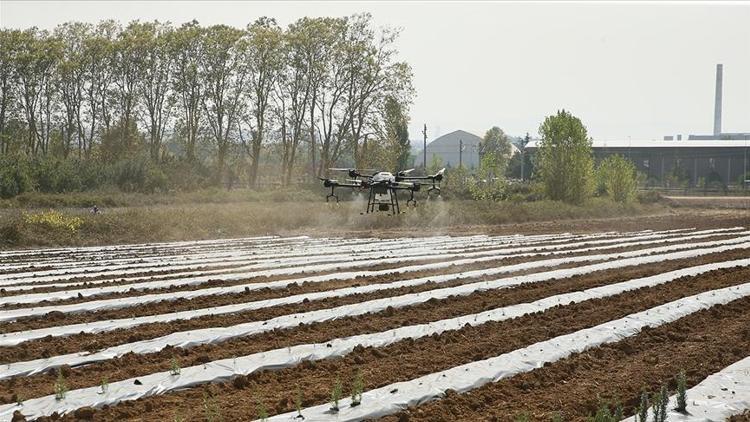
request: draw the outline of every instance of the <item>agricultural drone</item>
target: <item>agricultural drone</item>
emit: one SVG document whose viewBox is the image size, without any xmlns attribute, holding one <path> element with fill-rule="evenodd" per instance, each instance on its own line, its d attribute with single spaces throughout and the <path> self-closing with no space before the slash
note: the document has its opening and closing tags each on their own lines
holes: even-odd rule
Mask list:
<svg viewBox="0 0 750 422">
<path fill-rule="evenodd" d="M 421 190 L 422 182 L 431 186 L 427 190 L 428 198 L 431 194 L 440 195 L 440 183 L 443 178 L 445 167 L 433 175 L 421 176 L 409 176 L 414 169 L 399 171 L 395 175 L 390 172 L 341 168 L 332 168 L 328 170 L 346 172 L 349 178 L 341 182 L 336 179 L 320 178 L 326 188 L 331 188 L 331 193 L 326 196 L 326 203 L 331 198 L 335 198 L 337 203 L 339 199 L 335 192 L 336 188 L 342 187 L 369 191 L 366 213 L 375 212 L 377 207 L 377 211 L 390 211 L 392 215 L 400 214 L 400 210 L 397 193 L 399 191 L 409 191 L 410 195 L 406 203 L 407 207 L 411 202 L 416 207 L 416 200 L 413 193 Z"/>
</svg>

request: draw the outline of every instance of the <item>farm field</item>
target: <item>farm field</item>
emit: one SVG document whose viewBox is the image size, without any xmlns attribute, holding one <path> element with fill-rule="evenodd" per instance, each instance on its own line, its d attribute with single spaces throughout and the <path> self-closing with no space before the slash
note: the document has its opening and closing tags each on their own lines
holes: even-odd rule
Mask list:
<svg viewBox="0 0 750 422">
<path fill-rule="evenodd" d="M 671 411 L 667 420 L 746 420 L 750 406 L 750 228 L 745 217 L 735 213 L 731 218 L 717 219 L 625 219 L 608 231 L 603 221 L 584 231 L 583 224 L 520 226 L 485 234 L 458 232 L 420 237 L 395 231 L 382 238 L 360 233 L 306 236 L 286 235 L 161 243 L 0 251 L 0 420 L 267 421 L 311 421 L 481 421 L 548 420 L 584 421 L 604 404 L 622 404 L 625 418 L 635 414 L 642 391 L 656 392 L 665 385 L 676 407 L 677 374 L 684 371 L 688 392 L 687 414 Z"/>
</svg>

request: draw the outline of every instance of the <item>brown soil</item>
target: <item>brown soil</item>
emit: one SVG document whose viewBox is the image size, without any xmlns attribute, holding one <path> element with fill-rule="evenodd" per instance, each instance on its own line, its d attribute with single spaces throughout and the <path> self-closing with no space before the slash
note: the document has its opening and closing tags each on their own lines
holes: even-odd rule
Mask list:
<svg viewBox="0 0 750 422">
<path fill-rule="evenodd" d="M 130 274 L 124 277 L 114 277 L 105 275 L 83 279 L 79 278 L 59 281 L 67 286 L 49 287 L 40 286 L 36 288 L 23 291 L 7 291 L 0 287 L 0 296 L 9 296 L 69 290 L 70 288 L 80 289 L 90 287 L 103 287 L 187 277 L 177 274 L 188 270 L 153 270 Z M 239 280 L 224 281 L 218 280 L 213 280 L 199 285 L 177 286 L 166 289 L 151 289 L 147 291 L 134 291 L 125 293 L 130 296 L 134 294 L 148 294 L 156 292 L 193 290 L 205 287 L 227 286 L 252 282 L 265 282 L 283 279 L 292 279 L 304 277 L 313 274 L 318 275 L 335 273 L 342 270 L 335 269 L 327 271 L 303 272 L 296 274 L 272 276 L 250 277 Z M 365 267 L 346 269 L 348 271 L 397 269 L 405 265 L 418 265 L 446 261 L 445 257 L 427 258 L 406 263 L 380 264 L 376 263 Z M 189 277 L 200 277 L 212 274 L 200 272 L 207 267 L 196 266 Z M 705 240 L 715 240 L 731 238 L 733 234 L 718 234 Z M 523 257 L 521 258 L 510 258 L 514 261 L 525 261 L 541 259 L 546 257 Z M 474 252 L 490 252 L 499 248 L 493 247 L 473 249 Z M 612 252 L 638 249 L 637 247 L 629 248 L 612 248 L 605 251 Z M 592 245 L 582 244 L 571 248 L 563 248 L 558 251 L 584 248 Z M 123 279 L 133 277 L 150 277 L 147 279 L 135 281 Z M 226 269 L 238 266 L 230 264 L 210 269 Z M 647 247 L 656 247 L 668 244 L 668 242 L 659 242 Z M 91 281 L 110 279 L 110 282 L 92 284 Z M 33 284 L 33 278 L 29 280 L 15 285 L 26 285 Z M 543 242 L 533 246 L 547 246 L 550 242 Z M 558 256 L 568 256 L 581 255 L 579 254 L 562 254 Z M 484 268 L 487 264 L 481 263 L 477 268 Z M 121 295 L 119 294 L 110 294 L 106 297 Z M 216 274 L 215 277 L 220 277 L 224 274 Z M 617 243 L 617 239 L 612 239 L 613 243 Z M 277 268 L 290 267 L 288 266 L 281 266 Z M 28 305 L 18 305 L 23 307 Z"/>
<path fill-rule="evenodd" d="M 360 348 L 345 357 L 318 362 L 307 362 L 297 367 L 276 371 L 269 371 L 236 378 L 231 382 L 217 385 L 205 385 L 174 393 L 125 403 L 94 412 L 94 420 L 137 420 L 145 415 L 150 420 L 171 420 L 177 415 L 196 421 L 202 420 L 202 412 L 189 404 L 199 403 L 208 395 L 227 420 L 251 420 L 257 415 L 256 400 L 261 400 L 271 414 L 294 410 L 293 399 L 297 384 L 304 393 L 303 406 L 327 403 L 334 380 L 341 379 L 347 387 L 354 374 L 360 370 L 368 389 L 410 379 L 465 363 L 488 358 L 547 339 L 592 326 L 698 292 L 744 282 L 750 274 L 750 269 L 718 271 L 695 278 L 687 278 L 654 288 L 641 289 L 614 297 L 577 303 L 507 321 L 486 324 L 418 339 L 399 342 L 384 348 Z M 734 360 L 750 346 L 750 314 L 746 313 L 750 299 L 745 299 L 702 313 L 696 324 L 693 320 L 680 329 L 668 331 L 679 335 L 657 337 L 659 341 L 674 342 L 685 341 L 690 332 L 698 328 L 704 332 L 715 325 L 723 327 L 708 336 L 721 338 L 722 343 L 746 331 L 746 336 L 735 350 L 723 353 L 721 363 Z M 650 329 L 630 345 L 629 351 L 641 351 L 640 341 L 653 341 Z M 684 365 L 691 383 L 696 381 L 693 366 Z M 528 405 L 530 399 L 520 396 L 514 402 L 519 406 Z M 482 413 L 467 418 L 459 417 L 460 420 L 482 420 Z M 434 419 L 429 417 L 425 420 L 456 420 L 454 413 L 448 419 Z M 665 346 L 663 353 L 668 356 L 672 349 Z M 528 384 L 526 390 L 533 389 L 536 384 Z M 723 325 L 716 319 L 731 322 Z M 582 372 L 588 365 L 579 365 Z M 555 402 L 560 398 L 556 395 L 551 401 Z M 584 355 L 600 354 L 595 351 Z M 573 372 L 568 368 L 567 377 Z"/>
<path fill-rule="evenodd" d="M 654 329 L 647 329 L 638 335 L 616 343 L 603 346 L 548 365 L 543 368 L 490 384 L 465 394 L 448 394 L 445 398 L 404 412 L 400 415 L 383 418 L 384 422 L 401 420 L 418 421 L 511 421 L 518 415 L 526 413 L 533 420 L 548 420 L 557 412 L 567 421 L 584 421 L 595 412 L 601 401 L 612 403 L 621 399 L 627 415 L 632 415 L 642 390 L 657 391 L 663 383 L 673 392 L 676 388 L 675 376 L 682 370 L 686 371 L 688 388 L 693 386 L 709 375 L 747 356 L 750 349 L 750 298 L 744 298 L 723 306 L 717 306 Z"/>
<path fill-rule="evenodd" d="M 421 286 L 387 290 L 365 294 L 280 306 L 233 314 L 210 316 L 165 323 L 147 324 L 131 328 L 96 334 L 80 334 L 64 337 L 48 337 L 23 343 L 17 346 L 0 348 L 0 363 L 6 363 L 44 358 L 54 355 L 84 351 L 93 351 L 125 343 L 155 338 L 177 331 L 233 325 L 251 321 L 265 320 L 290 313 L 311 311 L 345 305 L 400 294 L 406 294 L 469 283 L 476 280 L 447 283 L 430 283 Z M 544 297 L 542 291 L 552 294 L 641 277 L 705 263 L 742 258 L 747 256 L 748 251 L 740 250 L 727 253 L 709 255 L 695 259 L 687 259 L 598 272 L 595 276 L 587 275 L 570 278 L 568 282 L 579 283 L 581 279 L 586 283 L 590 283 L 589 279 L 597 284 L 583 284 L 587 287 L 581 287 L 577 284 L 566 286 L 555 281 L 528 284 L 514 289 L 503 289 L 478 293 L 469 296 L 455 298 L 458 302 L 454 316 L 493 308 L 493 305 L 483 304 L 479 306 L 467 304 L 465 309 L 460 308 L 461 303 L 472 302 L 476 297 L 487 298 L 495 301 L 507 298 L 510 292 L 530 290 L 539 292 L 538 298 Z M 420 309 L 423 304 L 396 311 L 411 314 L 410 310 Z M 534 272 L 530 270 L 511 274 L 518 275 Z M 478 278 L 480 280 L 494 279 L 498 276 Z M 425 321 L 430 321 L 434 315 L 430 314 Z M 570 264 L 559 268 L 575 266 Z M 500 302 L 502 307 L 507 302 Z"/>
<path fill-rule="evenodd" d="M 727 419 L 730 422 L 750 422 L 750 410 L 746 410 L 740 415 L 734 415 Z"/>
<path fill-rule="evenodd" d="M 336 374 L 346 374 L 344 367 L 362 365 L 358 362 L 364 359 L 374 366 L 365 371 L 369 388 L 413 377 L 465 362 L 485 358 L 551 337 L 583 328 L 701 291 L 743 282 L 750 273 L 750 269 L 718 271 L 698 277 L 685 279 L 662 286 L 625 293 L 617 297 L 579 303 L 500 323 L 489 324 L 413 341 L 400 342 L 390 347 L 371 351 L 362 350 L 349 357 L 267 374 L 251 375 L 248 380 L 261 377 L 257 388 L 277 386 L 278 382 L 268 382 L 264 379 L 279 374 L 290 382 L 306 379 L 305 371 L 318 369 L 312 380 L 327 377 L 328 381 Z M 166 350 L 154 355 L 128 356 L 79 369 L 63 368 L 69 388 L 96 385 L 105 376 L 111 381 L 164 370 L 176 354 L 181 366 L 185 366 L 305 342 L 320 342 L 335 337 L 375 331 L 485 310 L 511 303 L 525 302 L 565 291 L 577 290 L 633 277 L 625 271 L 602 278 L 593 276 L 525 286 L 498 294 L 498 291 L 429 303 L 405 310 L 392 310 L 357 318 L 350 318 L 227 342 L 218 347 L 202 346 L 187 350 Z M 16 395 L 27 397 L 51 393 L 55 373 L 2 382 L 0 393 L 8 402 Z M 316 401 L 327 396 L 331 382 L 312 382 L 308 386 L 317 392 L 314 396 Z M 283 389 L 265 392 L 263 397 L 280 397 L 282 391 L 293 391 L 287 383 Z M 147 400 L 169 400 L 170 395 Z"/>
<path fill-rule="evenodd" d="M 99 299 L 105 299 L 201 289 L 206 288 L 242 284 L 250 282 L 265 282 L 283 279 L 292 279 L 287 289 L 260 289 L 244 293 L 203 297 L 190 300 L 181 299 L 115 310 L 74 314 L 53 312 L 49 314 L 20 319 L 6 324 L 0 323 L 0 333 L 10 332 L 58 325 L 109 319 L 126 318 L 207 307 L 247 302 L 254 300 L 261 300 L 303 293 L 386 282 L 489 268 L 525 262 L 567 257 L 587 255 L 589 252 L 553 255 L 521 257 L 500 259 L 472 264 L 455 265 L 442 269 L 390 274 L 372 277 L 357 277 L 353 279 L 316 283 L 304 283 L 300 285 L 293 281 L 294 278 L 312 274 L 327 274 L 335 271 L 289 276 L 259 277 L 230 282 L 212 281 L 194 286 L 187 286 L 141 291 L 132 290 L 127 292 L 91 297 L 82 297 L 52 302 L 46 301 L 37 302 L 34 306 L 61 305 L 84 302 Z M 642 246 L 603 249 L 595 253 L 615 253 L 642 249 Z M 733 235 L 717 235 L 699 241 L 721 240 L 731 238 Z M 3 309 L 17 309 L 29 307 L 28 303 L 1 307 Z M 645 246 L 650 248 L 673 244 L 664 242 Z M 373 270 L 386 269 L 381 266 L 373 266 L 365 269 Z M 387 269 L 396 269 L 399 267 L 388 266 Z"/>
<path fill-rule="evenodd" d="M 10 323 L 0 323 L 0 333 L 12 332 L 45 327 L 110 319 L 128 318 L 165 313 L 277 298 L 306 293 L 317 292 L 349 287 L 356 287 L 378 283 L 383 283 L 483 269 L 491 268 L 544 259 L 547 257 L 532 257 L 530 258 L 519 258 L 501 259 L 474 264 L 456 265 L 441 269 L 402 273 L 396 272 L 383 275 L 322 282 L 306 282 L 302 283 L 290 282 L 285 288 L 275 289 L 266 288 L 233 294 L 204 296 L 193 299 L 179 299 L 104 311 L 77 313 L 67 313 L 53 312 L 40 316 L 22 318 Z M 86 301 L 86 299 L 59 301 L 54 304 L 66 304 Z M 536 269 L 522 272 L 512 272 L 507 274 L 519 274 L 540 271 Z M 495 279 L 498 275 L 490 277 L 479 277 L 472 280 Z M 140 296 L 131 294 L 123 297 Z"/>
</svg>

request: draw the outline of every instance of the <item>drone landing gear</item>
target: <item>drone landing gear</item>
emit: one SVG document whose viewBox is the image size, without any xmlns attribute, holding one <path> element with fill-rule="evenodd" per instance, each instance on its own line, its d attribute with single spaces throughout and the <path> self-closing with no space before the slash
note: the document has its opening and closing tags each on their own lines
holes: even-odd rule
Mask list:
<svg viewBox="0 0 750 422">
<path fill-rule="evenodd" d="M 406 203 L 407 208 L 411 202 L 413 205 L 416 209 L 417 203 L 416 199 L 414 199 L 414 190 L 410 190 L 410 196 Z"/>
<path fill-rule="evenodd" d="M 391 211 L 390 216 L 396 215 L 400 213 L 400 209 L 397 196 L 395 190 L 389 190 L 387 191 L 389 198 L 388 202 L 384 202 L 384 200 L 377 197 L 378 193 L 373 190 L 375 189 L 370 189 L 366 211 L 367 214 L 376 212 L 375 208 L 377 204 L 377 211 Z"/>
<path fill-rule="evenodd" d="M 326 196 L 326 200 L 327 204 L 329 202 L 329 198 L 334 198 L 336 199 L 336 203 L 339 203 L 339 199 L 337 195 L 335 195 L 335 186 L 331 186 L 331 192 L 330 194 Z"/>
<path fill-rule="evenodd" d="M 440 196 L 441 192 L 441 191 L 440 187 L 433 184 L 427 191 L 427 195 L 429 199 L 433 193 L 433 191 L 435 196 Z"/>
</svg>

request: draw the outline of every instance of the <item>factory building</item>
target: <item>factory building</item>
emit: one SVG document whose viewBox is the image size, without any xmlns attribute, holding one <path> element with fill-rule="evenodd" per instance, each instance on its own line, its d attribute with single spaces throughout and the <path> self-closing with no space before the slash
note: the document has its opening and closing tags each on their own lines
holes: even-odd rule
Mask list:
<svg viewBox="0 0 750 422">
<path fill-rule="evenodd" d="M 593 141 L 592 150 L 597 161 L 612 155 L 617 154 L 627 157 L 633 162 L 638 170 L 646 176 L 648 185 L 667 187 L 720 187 L 741 188 L 750 187 L 750 132 L 736 133 L 722 132 L 722 109 L 723 67 L 720 63 L 716 69 L 713 134 L 707 135 L 688 135 L 686 140 L 681 135 L 666 136 L 660 141 L 651 140 L 645 141 L 633 140 Z M 537 145 L 533 141 L 527 147 L 532 153 Z"/>
</svg>

